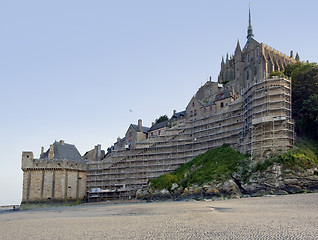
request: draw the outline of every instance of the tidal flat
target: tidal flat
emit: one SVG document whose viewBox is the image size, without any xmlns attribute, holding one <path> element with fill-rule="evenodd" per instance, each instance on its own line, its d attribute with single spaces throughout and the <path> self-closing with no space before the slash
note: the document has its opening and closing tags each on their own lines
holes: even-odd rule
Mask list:
<svg viewBox="0 0 318 240">
<path fill-rule="evenodd" d="M 212 201 L 175 201 L 163 202 L 84 205 L 69 207 L 61 207 L 14 211 L 5 211 L 0 214 L 0 239 L 318 239 L 318 193 L 277 196 L 270 196 Z"/>
</svg>

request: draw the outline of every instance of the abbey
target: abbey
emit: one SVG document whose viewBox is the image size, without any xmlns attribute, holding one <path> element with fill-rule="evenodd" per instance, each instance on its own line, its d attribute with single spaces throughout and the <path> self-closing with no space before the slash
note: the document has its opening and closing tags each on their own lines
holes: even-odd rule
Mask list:
<svg viewBox="0 0 318 240">
<path fill-rule="evenodd" d="M 24 172 L 23 197 L 23 202 L 41 201 L 68 199 L 81 199 L 85 197 L 90 201 L 99 201 L 111 199 L 126 199 L 135 198 L 137 190 L 147 186 L 149 180 L 170 172 L 210 149 L 227 144 L 241 152 L 249 154 L 257 161 L 261 161 L 272 155 L 285 151 L 294 145 L 294 125 L 291 115 L 291 80 L 281 76 L 269 77 L 273 71 L 282 71 L 288 64 L 300 61 L 297 53 L 295 58 L 292 53 L 288 56 L 266 45 L 255 40 L 249 11 L 249 23 L 246 42 L 242 49 L 238 41 L 233 55 L 222 59 L 218 82 L 208 81 L 202 86 L 198 90 L 188 103 L 185 110 L 178 112 L 174 110 L 171 117 L 168 121 L 158 123 L 148 127 L 143 125 L 140 119 L 137 124 L 131 124 L 122 138 L 118 137 L 116 142 L 104 152 L 100 145 L 80 156 L 74 150 L 75 146 L 66 148 L 61 146 L 66 143 L 54 143 L 46 153 L 41 155 L 40 159 L 33 159 L 33 153 L 24 151 L 22 161 L 22 168 Z M 54 157 L 65 151 L 64 157 Z"/>
</svg>

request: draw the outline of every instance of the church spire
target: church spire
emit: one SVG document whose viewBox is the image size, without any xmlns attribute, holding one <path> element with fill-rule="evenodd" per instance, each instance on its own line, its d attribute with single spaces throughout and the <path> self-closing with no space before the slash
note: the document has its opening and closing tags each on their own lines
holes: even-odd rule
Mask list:
<svg viewBox="0 0 318 240">
<path fill-rule="evenodd" d="M 249 24 L 247 34 L 247 41 L 243 49 L 243 51 L 246 50 L 249 44 L 253 38 L 254 37 L 253 30 L 251 22 L 251 18 L 250 3 L 249 5 Z"/>
<path fill-rule="evenodd" d="M 250 7 L 250 3 L 249 5 L 249 24 L 247 34 L 247 39 L 250 40 L 253 36 L 254 38 L 253 30 L 251 22 L 251 16 Z"/>
</svg>

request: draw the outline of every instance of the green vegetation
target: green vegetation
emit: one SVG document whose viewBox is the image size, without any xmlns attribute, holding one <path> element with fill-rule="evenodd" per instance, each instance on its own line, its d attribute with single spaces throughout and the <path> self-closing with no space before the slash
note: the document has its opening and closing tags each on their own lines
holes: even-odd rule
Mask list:
<svg viewBox="0 0 318 240">
<path fill-rule="evenodd" d="M 167 174 L 155 179 L 151 180 L 151 186 L 157 189 L 166 189 L 171 190 L 172 184 L 176 183 L 180 186 L 187 187 L 193 184 L 200 185 L 214 181 L 222 182 L 228 180 L 235 172 L 241 175 L 241 180 L 244 184 L 248 182 L 253 173 L 266 171 L 271 166 L 275 163 L 282 164 L 283 169 L 300 170 L 316 167 L 318 168 L 318 73 L 318 65 L 315 63 L 296 62 L 298 63 L 288 65 L 283 72 L 274 72 L 269 76 L 284 76 L 291 77 L 292 81 L 292 98 L 293 118 L 296 122 L 296 134 L 306 140 L 301 140 L 297 143 L 295 148 L 291 149 L 287 152 L 270 158 L 256 164 L 246 155 L 241 154 L 227 146 L 210 150 L 187 163 L 183 165 L 172 173 Z"/>
<path fill-rule="evenodd" d="M 191 161 L 183 165 L 172 173 L 167 174 L 159 177 L 150 181 L 151 182 L 151 186 L 157 189 L 171 189 L 173 183 L 176 183 L 180 186 L 186 187 L 192 184 L 196 184 L 201 185 L 208 182 L 215 181 L 225 181 L 229 179 L 234 172 L 236 172 L 245 165 L 248 160 L 248 156 L 240 153 L 227 146 L 223 146 L 219 148 L 212 149 L 203 154 L 198 156 Z"/>
<path fill-rule="evenodd" d="M 224 85 L 230 82 L 230 80 L 225 80 L 220 83 Z"/>
<path fill-rule="evenodd" d="M 270 77 L 277 76 L 285 76 L 284 72 L 279 71 L 275 71 L 271 73 L 270 73 L 269 77 L 272 78 Z"/>
<path fill-rule="evenodd" d="M 161 116 L 157 119 L 155 120 L 155 124 L 163 122 L 169 120 L 168 116 L 166 115 L 162 115 L 164 116 Z"/>
<path fill-rule="evenodd" d="M 198 156 L 188 163 L 184 164 L 173 172 L 159 177 L 150 181 L 153 188 L 158 189 L 166 189 L 171 190 L 172 184 L 176 182 L 179 186 L 186 187 L 195 184 L 199 186 L 213 181 L 218 182 L 222 182 L 231 178 L 234 172 L 240 174 L 242 183 L 248 183 L 252 174 L 258 172 L 262 173 L 275 163 L 282 164 L 283 169 L 302 170 L 314 167 L 318 167 L 318 141 L 308 139 L 306 140 L 300 140 L 295 147 L 284 153 L 254 164 L 252 160 L 246 155 L 240 153 L 227 146 L 223 146 L 219 148 L 212 149 L 203 154 Z"/>
<path fill-rule="evenodd" d="M 262 162 L 258 162 L 255 166 L 248 165 L 244 168 L 245 174 L 242 174 L 242 179 L 245 183 L 251 175 L 256 172 L 263 172 L 275 163 L 283 164 L 283 169 L 300 170 L 304 170 L 309 168 L 318 167 L 318 142 L 314 140 L 307 139 L 299 140 L 299 141 L 293 149 L 291 149 L 285 153 L 275 156 L 266 160 Z"/>
<path fill-rule="evenodd" d="M 293 118 L 296 122 L 296 131 L 298 135 L 312 138 L 317 139 L 318 137 L 318 67 L 317 63 L 311 63 L 297 62 L 297 63 L 288 65 L 284 71 L 284 75 L 291 77 L 292 81 L 292 98 Z"/>
<path fill-rule="evenodd" d="M 284 168 L 292 169 L 297 170 L 306 169 L 314 167 L 318 167 L 318 144 L 316 141 L 312 140 L 303 140 L 298 143 L 296 147 L 285 153 L 278 156 L 276 159 L 277 162 L 283 164 Z"/>
</svg>

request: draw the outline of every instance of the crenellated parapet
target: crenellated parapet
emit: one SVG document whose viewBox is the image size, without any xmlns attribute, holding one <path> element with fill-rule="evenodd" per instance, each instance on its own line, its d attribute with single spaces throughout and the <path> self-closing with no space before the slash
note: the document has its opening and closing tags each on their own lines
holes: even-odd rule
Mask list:
<svg viewBox="0 0 318 240">
<path fill-rule="evenodd" d="M 22 152 L 22 162 L 21 167 L 23 171 L 23 190 L 22 203 L 51 202 L 70 201 L 83 200 L 86 196 L 86 186 L 88 165 L 82 158 L 74 145 L 66 144 L 62 141 L 58 142 L 54 142 L 44 154 L 42 149 L 40 158 L 36 159 L 35 160 L 33 152 Z"/>
</svg>

